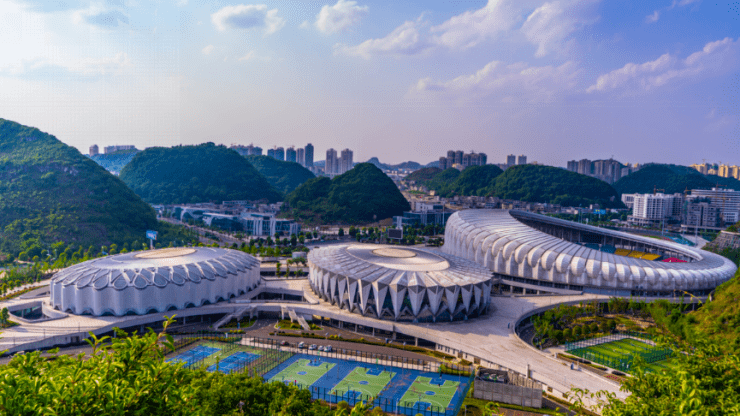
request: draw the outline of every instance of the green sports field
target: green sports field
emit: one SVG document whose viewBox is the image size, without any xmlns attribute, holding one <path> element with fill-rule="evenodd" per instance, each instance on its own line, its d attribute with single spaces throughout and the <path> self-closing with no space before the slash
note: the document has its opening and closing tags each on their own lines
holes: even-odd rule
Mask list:
<svg viewBox="0 0 740 416">
<path fill-rule="evenodd" d="M 409 388 L 401 398 L 400 403 L 407 403 L 411 404 L 418 401 L 429 403 L 442 409 L 446 409 L 450 404 L 455 393 L 461 383 L 448 380 L 445 380 L 443 385 L 430 384 L 431 378 L 421 376 L 416 378 Z"/>
<path fill-rule="evenodd" d="M 395 372 L 383 371 L 378 375 L 367 374 L 368 369 L 363 367 L 355 367 L 342 381 L 335 385 L 329 394 L 334 394 L 337 392 L 345 392 L 350 390 L 355 391 L 367 396 L 374 397 L 378 396 L 385 387 L 396 374 Z"/>
<path fill-rule="evenodd" d="M 264 351 L 256 348 L 235 344 L 231 344 L 216 342 L 211 342 L 207 341 L 196 344 L 219 349 L 220 351 L 214 353 L 204 359 L 200 365 L 203 368 L 207 368 L 213 365 L 229 356 L 238 352 L 246 352 L 262 356 Z"/>
<path fill-rule="evenodd" d="M 281 371 L 268 381 L 283 381 L 296 382 L 303 385 L 306 388 L 314 383 L 336 365 L 333 363 L 323 363 L 318 366 L 311 366 L 308 359 L 299 359 Z"/>
<path fill-rule="evenodd" d="M 604 343 L 568 351 L 568 353 L 573 355 L 618 369 L 625 371 L 629 371 L 631 369 L 621 368 L 616 368 L 619 364 L 627 361 L 632 356 L 642 354 L 662 351 L 662 349 L 638 340 L 631 338 L 625 338 L 623 339 Z M 657 371 L 674 368 L 670 362 L 670 357 L 645 365 L 651 371 Z M 605 363 L 605 359 L 614 361 Z"/>
</svg>

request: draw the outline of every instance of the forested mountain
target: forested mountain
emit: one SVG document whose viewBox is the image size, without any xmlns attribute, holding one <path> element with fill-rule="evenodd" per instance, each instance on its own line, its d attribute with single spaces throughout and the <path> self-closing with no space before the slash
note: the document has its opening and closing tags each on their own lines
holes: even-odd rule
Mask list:
<svg viewBox="0 0 740 416">
<path fill-rule="evenodd" d="M 622 205 L 617 193 L 611 186 L 600 180 L 554 167 L 537 165 L 525 165 L 513 166 L 504 172 L 495 165 L 470 166 L 461 172 L 453 168 L 441 171 L 437 168 L 424 168 L 407 176 L 406 181 L 412 180 L 436 192 L 443 197 L 459 196 L 493 196 L 506 199 L 559 204 L 571 206 L 586 205 L 597 203 L 606 207 L 618 207 Z"/>
<path fill-rule="evenodd" d="M 686 190 L 697 189 L 710 189 L 719 185 L 729 189 L 740 190 L 740 181 L 733 178 L 725 178 L 714 175 L 704 175 L 692 168 L 678 165 L 656 164 L 650 164 L 614 183 L 614 187 L 620 194 L 641 193 L 651 193 L 656 189 L 666 193 L 682 193 Z"/>
<path fill-rule="evenodd" d="M 614 188 L 605 182 L 595 178 L 568 171 L 557 167 L 526 164 L 511 167 L 495 179 L 490 194 L 499 198 L 544 203 L 560 204 L 564 206 L 587 206 L 591 204 L 598 204 L 603 207 L 623 207 L 618 194 Z"/>
<path fill-rule="evenodd" d="M 296 188 L 308 180 L 315 177 L 313 173 L 299 164 L 294 162 L 281 161 L 268 156 L 258 156 L 253 155 L 245 157 L 267 180 L 274 188 L 286 194 L 290 193 Z"/>
<path fill-rule="evenodd" d="M 115 173 L 119 173 L 131 160 L 140 150 L 132 149 L 134 150 L 122 150 L 111 153 L 94 155 L 95 156 L 88 156 L 94 161 L 110 172 Z"/>
<path fill-rule="evenodd" d="M 84 246 L 93 245 L 97 246 L 137 239 L 142 240 L 146 230 L 156 226 L 156 217 L 152 208 L 144 202 L 121 181 L 90 159 L 54 137 L 35 128 L 25 126 L 0 118 L 0 252 L 16 255 L 22 250 L 37 255 L 57 241 Z"/>
<path fill-rule="evenodd" d="M 406 176 L 403 180 L 407 182 L 414 182 L 421 185 L 426 183 L 442 172 L 442 169 L 435 167 L 425 167 L 420 169 L 419 169 Z"/>
<path fill-rule="evenodd" d="M 347 224 L 365 223 L 388 218 L 410 209 L 409 204 L 390 178 L 374 165 L 362 162 L 349 171 L 330 180 L 324 176 L 308 180 L 287 196 L 286 201 L 290 206 L 294 218 L 307 222 L 320 222 L 324 223 L 339 222 Z"/>
<path fill-rule="evenodd" d="M 256 200 L 265 199 L 271 202 L 279 201 L 282 196 L 247 160 L 236 152 L 223 146 L 216 146 L 212 142 L 195 146 L 178 146 L 170 148 L 155 147 L 147 149 L 137 154 L 121 172 L 120 177 L 129 187 L 147 202 L 167 204 L 233 200 Z"/>
</svg>

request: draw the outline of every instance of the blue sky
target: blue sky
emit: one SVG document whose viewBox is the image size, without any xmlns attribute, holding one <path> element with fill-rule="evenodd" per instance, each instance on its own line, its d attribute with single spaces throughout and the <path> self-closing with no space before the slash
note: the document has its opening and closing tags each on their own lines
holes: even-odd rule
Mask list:
<svg viewBox="0 0 740 416">
<path fill-rule="evenodd" d="M 503 163 L 507 154 L 526 154 L 529 160 L 562 167 L 570 159 L 614 157 L 623 162 L 670 162 L 688 165 L 706 160 L 740 165 L 740 7 L 737 2 L 711 2 L 700 0 L 630 1 L 570 0 L 543 1 L 507 0 L 440 2 L 313 1 L 241 2 L 185 0 L 106 0 L 93 2 L 73 0 L 0 0 L 0 117 L 38 127 L 86 153 L 88 145 L 135 144 L 138 148 L 204 142 L 254 144 L 264 147 L 314 144 L 319 160 L 328 147 L 354 149 L 356 162 L 375 156 L 392 163 L 410 160 L 428 163 L 451 149 L 486 152 L 490 162 Z"/>
</svg>

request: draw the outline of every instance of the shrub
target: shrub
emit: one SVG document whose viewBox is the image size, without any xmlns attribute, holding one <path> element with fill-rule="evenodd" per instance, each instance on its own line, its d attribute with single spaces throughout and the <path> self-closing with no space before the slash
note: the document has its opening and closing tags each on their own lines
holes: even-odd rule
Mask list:
<svg viewBox="0 0 740 416">
<path fill-rule="evenodd" d="M 582 332 L 582 327 L 580 326 L 575 326 L 573 329 L 573 336 L 576 337 L 576 338 L 581 336 Z"/>
<path fill-rule="evenodd" d="M 566 341 L 570 341 L 573 337 L 573 332 L 571 328 L 566 328 L 563 332 L 563 336 Z"/>
</svg>

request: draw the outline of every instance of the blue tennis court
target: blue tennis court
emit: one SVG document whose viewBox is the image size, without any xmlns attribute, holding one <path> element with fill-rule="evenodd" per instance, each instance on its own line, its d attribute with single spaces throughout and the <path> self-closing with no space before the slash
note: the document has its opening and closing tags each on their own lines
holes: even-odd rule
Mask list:
<svg viewBox="0 0 740 416">
<path fill-rule="evenodd" d="M 228 374 L 233 371 L 243 368 L 249 363 L 260 357 L 259 355 L 245 352 L 238 352 L 231 355 L 222 360 L 217 364 L 212 365 L 206 370 L 212 372 L 217 370 L 223 373 Z"/>
<path fill-rule="evenodd" d="M 178 355 L 172 358 L 167 360 L 167 362 L 174 363 L 185 363 L 186 367 L 194 363 L 204 359 L 209 356 L 219 351 L 219 348 L 210 347 L 202 345 L 199 345 L 192 349 Z"/>
</svg>

